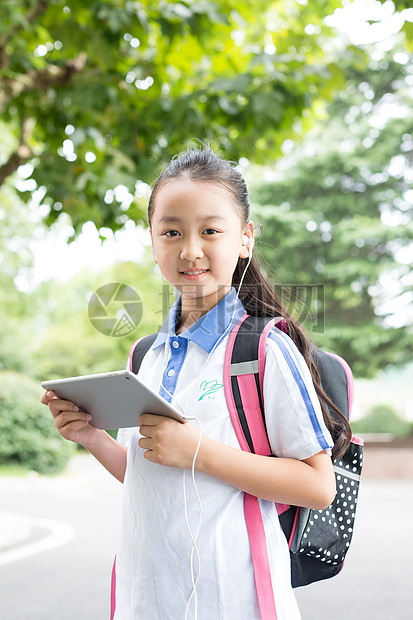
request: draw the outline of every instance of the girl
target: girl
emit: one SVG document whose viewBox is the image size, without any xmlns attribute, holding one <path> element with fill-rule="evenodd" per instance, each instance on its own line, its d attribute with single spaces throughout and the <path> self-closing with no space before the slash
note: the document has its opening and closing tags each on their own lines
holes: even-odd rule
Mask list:
<svg viewBox="0 0 413 620">
<path fill-rule="evenodd" d="M 163 276 L 181 293 L 138 372 L 143 381 L 201 423 L 202 435 L 196 421 L 182 424 L 168 418 L 145 414 L 138 420 L 138 428 L 120 429 L 117 440 L 90 425 L 90 417 L 68 402 L 57 399 L 51 391 L 43 395 L 42 402 L 48 404 L 60 435 L 85 446 L 124 486 L 123 514 L 116 568 L 116 620 L 175 620 L 185 617 L 193 586 L 191 543 L 185 519 L 195 529 L 200 514 L 196 494 L 188 487 L 185 507 L 182 489 L 182 472 L 191 468 L 200 441 L 194 466 L 202 505 L 202 523 L 197 542 L 200 560 L 200 573 L 196 588 L 196 617 L 205 620 L 252 620 L 260 618 L 243 507 L 244 491 L 259 498 L 266 534 L 277 620 L 298 620 L 300 616 L 290 582 L 289 554 L 286 540 L 279 526 L 274 502 L 324 509 L 331 503 L 336 490 L 331 458 L 346 449 L 350 429 L 345 424 L 331 421 L 316 370 L 310 359 L 310 344 L 299 324 L 288 314 L 265 279 L 255 258 L 249 261 L 254 241 L 247 187 L 235 166 L 221 159 L 209 148 L 191 150 L 174 159 L 153 185 L 148 211 L 154 258 Z M 223 362 L 229 332 L 245 312 L 254 315 L 283 316 L 288 323 L 290 359 L 287 363 L 279 345 L 281 336 L 275 329 L 267 341 L 264 386 L 265 417 L 271 448 L 279 458 L 269 458 L 241 451 L 230 419 L 223 388 Z M 302 386 L 308 394 L 304 400 Z"/>
</svg>

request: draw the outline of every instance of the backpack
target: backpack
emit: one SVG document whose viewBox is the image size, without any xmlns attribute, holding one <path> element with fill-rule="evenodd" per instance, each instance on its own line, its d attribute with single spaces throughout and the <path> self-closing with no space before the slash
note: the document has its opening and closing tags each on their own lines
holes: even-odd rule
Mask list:
<svg viewBox="0 0 413 620">
<path fill-rule="evenodd" d="M 290 552 L 292 587 L 298 587 L 336 575 L 342 568 L 352 537 L 362 464 L 363 450 L 363 440 L 353 436 L 347 452 L 334 462 L 337 493 L 331 505 L 323 510 L 276 504 L 279 520 L 288 542 Z M 224 361 L 224 386 L 227 403 L 234 428 L 242 449 L 262 455 L 272 456 L 267 437 L 262 399 L 266 341 L 269 333 L 274 328 L 287 332 L 285 319 L 279 318 L 244 316 L 230 333 Z M 275 618 L 273 603 L 268 602 L 268 593 L 272 588 L 264 529 L 258 499 L 245 493 L 244 509 L 251 549 L 258 597 L 263 618 Z M 354 395 L 352 373 L 346 362 L 336 355 L 327 353 L 315 347 L 311 351 L 319 372 L 323 389 L 344 415 L 349 419 Z M 130 366 L 132 372 L 137 373 L 144 356 L 156 339 L 157 333 L 137 341 L 131 351 Z M 248 407 L 244 402 L 248 397 Z"/>
</svg>

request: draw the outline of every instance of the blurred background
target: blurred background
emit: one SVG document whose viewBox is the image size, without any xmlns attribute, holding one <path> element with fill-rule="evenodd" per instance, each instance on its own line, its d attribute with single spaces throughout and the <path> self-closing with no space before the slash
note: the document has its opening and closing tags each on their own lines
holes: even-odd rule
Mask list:
<svg viewBox="0 0 413 620">
<path fill-rule="evenodd" d="M 145 211 L 151 182 L 174 154 L 195 143 L 208 143 L 239 165 L 250 190 L 254 221 L 262 227 L 257 247 L 279 292 L 318 345 L 345 357 L 355 375 L 354 431 L 366 439 L 365 484 L 360 509 L 361 532 L 354 544 L 353 572 L 347 569 L 345 586 L 362 607 L 360 618 L 387 618 L 398 598 L 401 620 L 413 605 L 408 587 L 385 600 L 354 593 L 379 568 L 369 520 L 381 509 L 381 531 L 392 554 L 396 548 L 391 537 L 394 515 L 382 511 L 385 500 L 411 513 L 413 463 L 413 9 L 409 0 L 255 0 L 135 1 L 117 0 L 3 0 L 0 6 L 0 478 L 0 573 L 7 620 L 48 618 L 69 594 L 55 582 L 58 564 L 65 574 L 77 574 L 67 605 L 69 614 L 90 619 L 107 617 L 107 592 L 120 503 L 119 487 L 97 472 L 86 455 L 59 438 L 40 399 L 40 380 L 123 368 L 132 342 L 160 328 L 168 303 L 151 255 Z M 303 620 L 327 617 L 320 610 L 321 597 L 330 611 L 340 595 L 340 585 L 303 599 Z M 18 594 L 22 571 L 30 576 L 30 610 Z M 83 521 L 93 519 L 94 536 L 89 536 Z M 391 554 L 388 565 L 401 566 L 402 558 Z M 35 575 L 49 575 L 44 581 L 32 581 Z"/>
</svg>

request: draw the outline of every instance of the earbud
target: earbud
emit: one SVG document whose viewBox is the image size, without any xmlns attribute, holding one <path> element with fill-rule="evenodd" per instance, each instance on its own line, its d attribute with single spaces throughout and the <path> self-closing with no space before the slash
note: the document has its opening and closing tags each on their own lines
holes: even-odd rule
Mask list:
<svg viewBox="0 0 413 620">
<path fill-rule="evenodd" d="M 248 235 L 244 234 L 242 236 L 242 245 L 248 247 L 249 252 L 249 256 L 250 260 L 252 256 L 252 250 L 253 246 L 251 242 L 252 238 L 247 236 Z"/>
</svg>

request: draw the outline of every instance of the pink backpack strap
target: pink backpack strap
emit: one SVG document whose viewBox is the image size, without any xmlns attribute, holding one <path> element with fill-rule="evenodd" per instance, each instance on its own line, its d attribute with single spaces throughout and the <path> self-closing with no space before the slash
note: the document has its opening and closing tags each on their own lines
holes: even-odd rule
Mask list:
<svg viewBox="0 0 413 620">
<path fill-rule="evenodd" d="M 231 357 L 235 339 L 241 325 L 248 315 L 246 313 L 231 331 L 229 337 L 224 360 L 224 390 L 227 404 L 234 429 L 239 442 L 242 449 L 246 451 L 250 451 L 238 417 L 231 383 L 232 383 L 231 376 Z"/>
<path fill-rule="evenodd" d="M 112 570 L 111 587 L 111 611 L 110 620 L 113 620 L 115 614 L 116 608 L 116 555 L 115 557 Z"/>
<path fill-rule="evenodd" d="M 244 496 L 244 513 L 249 539 L 253 564 L 256 589 L 259 606 L 262 620 L 277 620 L 277 616 L 272 583 L 264 526 L 260 507 L 259 500 L 255 497 L 246 493 Z"/>
<path fill-rule="evenodd" d="M 230 333 L 224 364 L 224 388 L 230 416 L 240 445 L 243 450 L 270 456 L 271 452 L 267 436 L 260 403 L 259 389 L 257 385 L 255 376 L 258 370 L 261 382 L 265 365 L 265 344 L 269 332 L 279 319 L 270 319 L 261 333 L 258 352 L 258 360 L 231 364 L 232 353 L 236 336 L 247 315 L 244 315 Z M 264 526 L 258 498 L 245 493 L 244 502 L 244 512 L 249 539 L 254 570 L 255 583 L 262 620 L 276 620 L 277 616 Z M 234 389 L 238 391 L 241 398 L 245 420 L 244 429 L 240 419 L 234 397 Z M 244 432 L 246 427 L 249 431 L 249 439 Z"/>
</svg>

